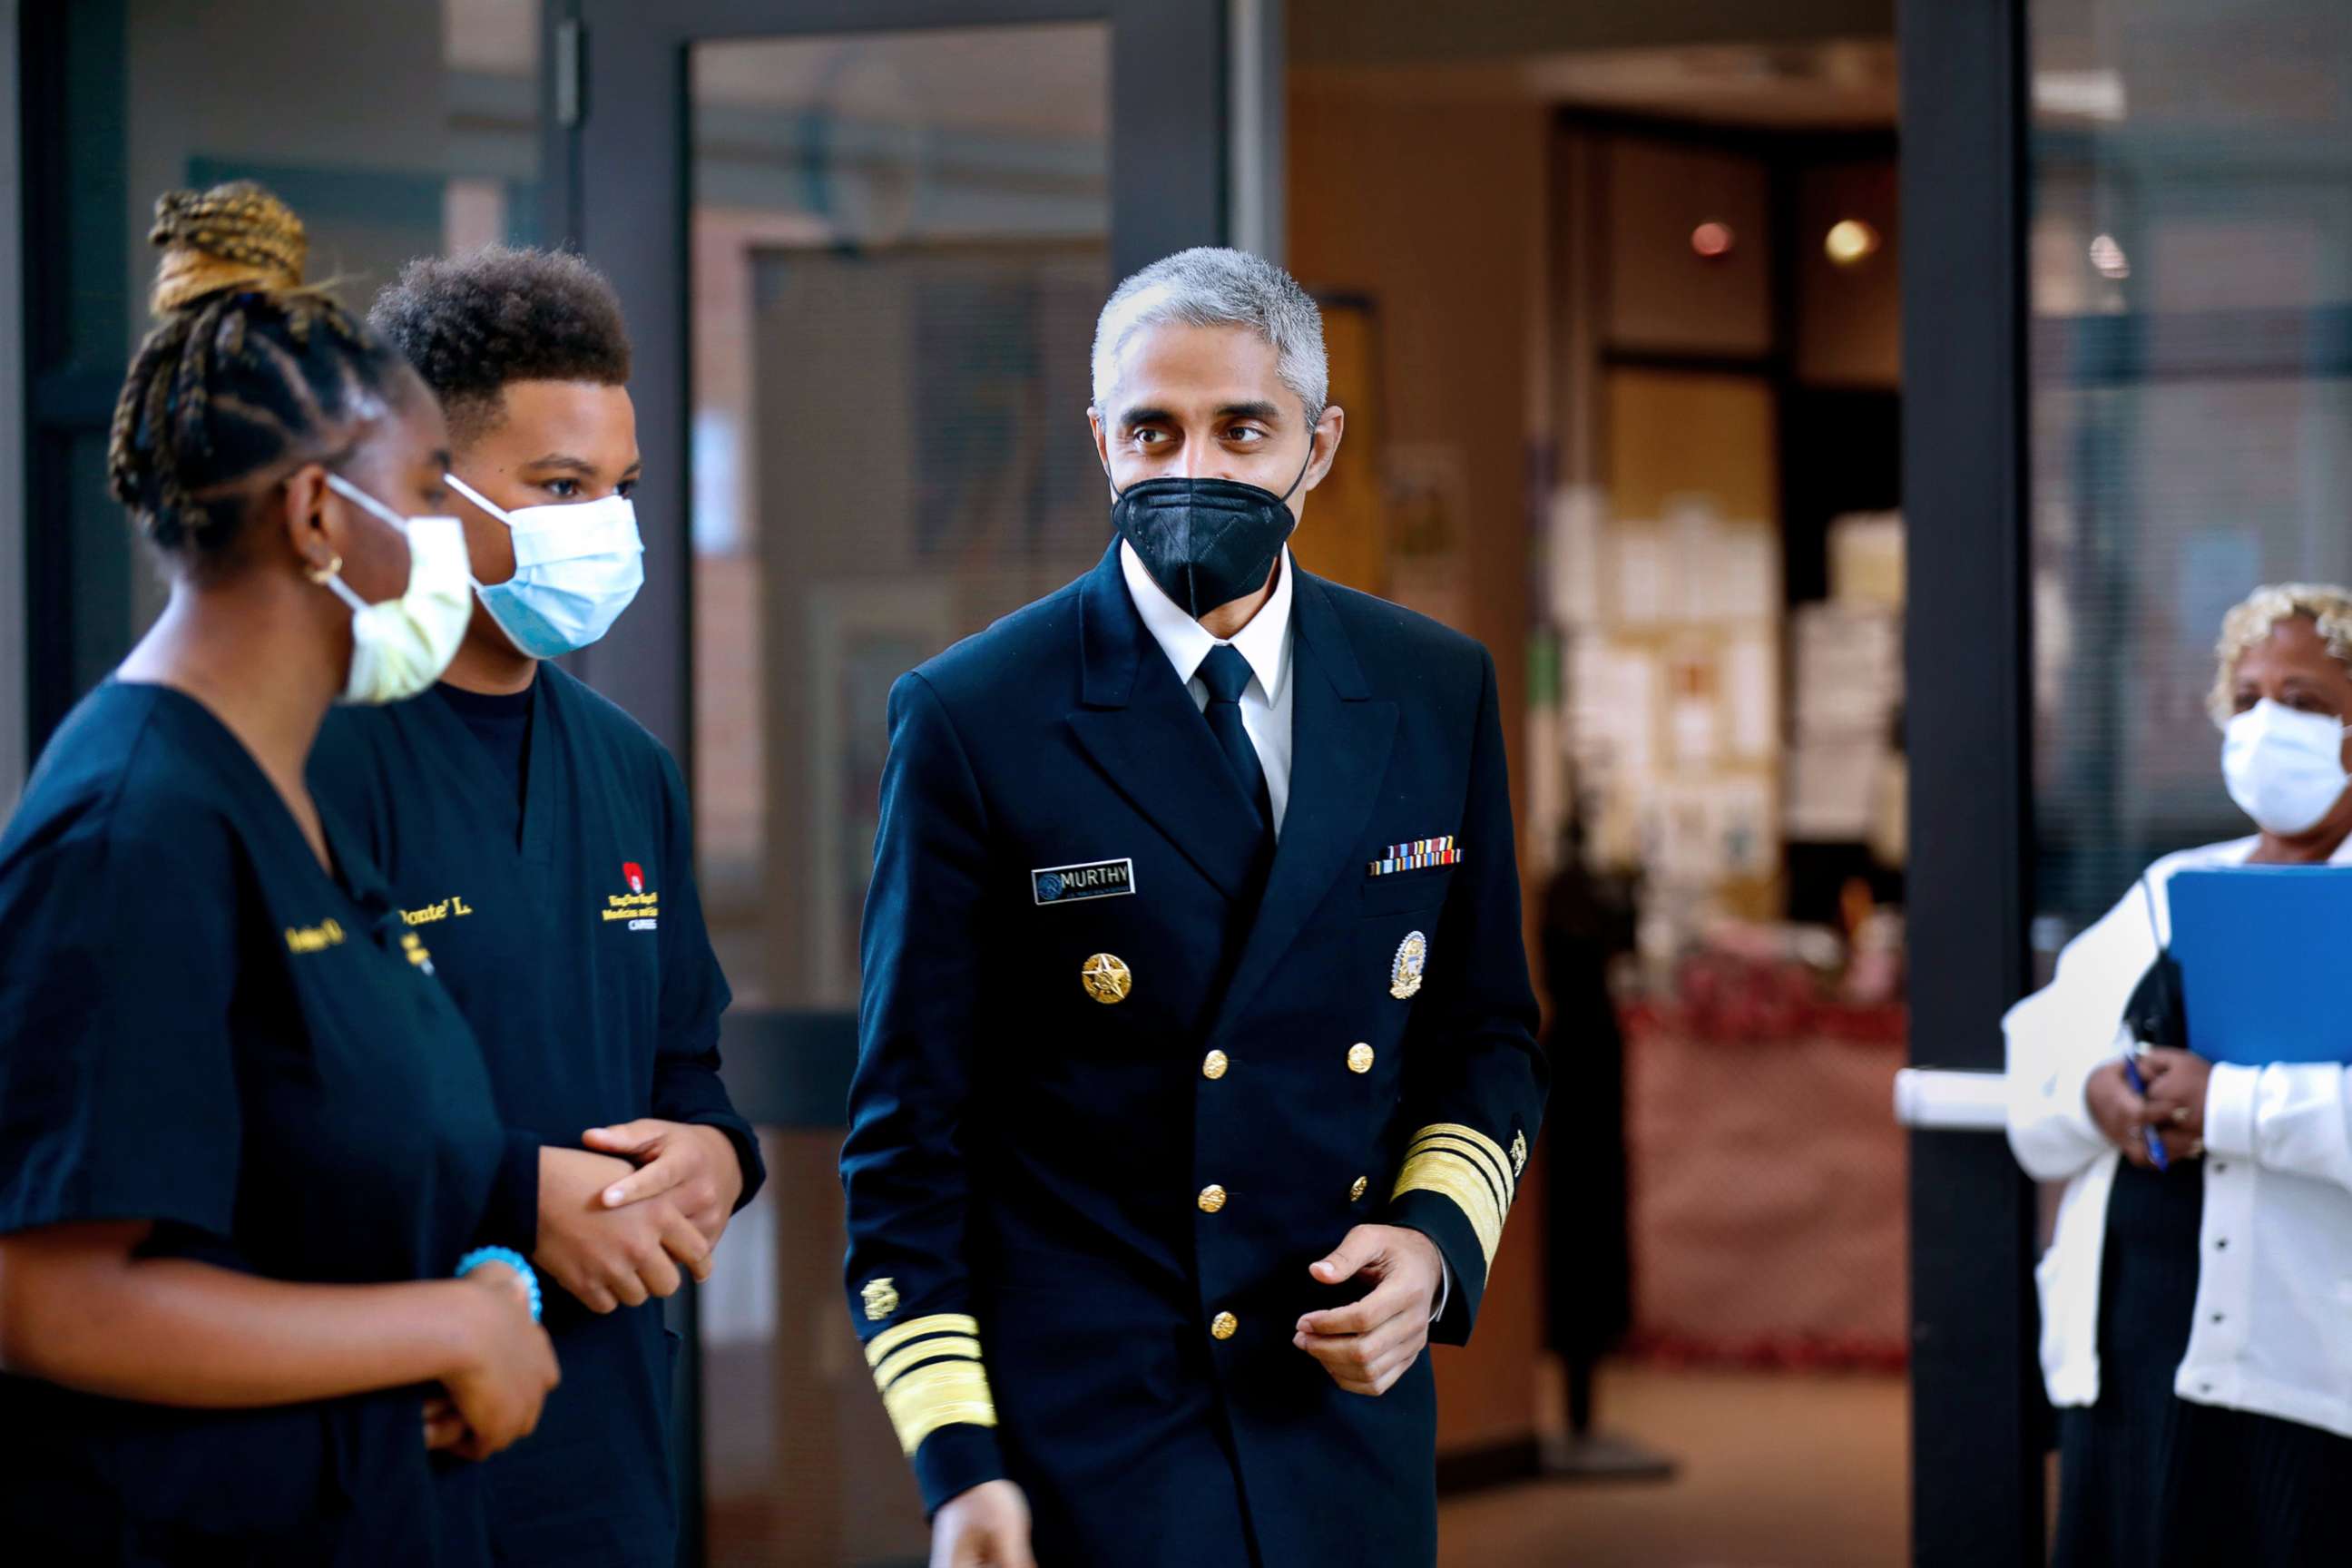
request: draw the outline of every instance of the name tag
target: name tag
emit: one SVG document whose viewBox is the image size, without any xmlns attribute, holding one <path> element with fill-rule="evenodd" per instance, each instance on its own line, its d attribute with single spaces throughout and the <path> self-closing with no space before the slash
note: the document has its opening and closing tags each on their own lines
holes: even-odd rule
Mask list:
<svg viewBox="0 0 2352 1568">
<path fill-rule="evenodd" d="M 1133 895 L 1135 889 L 1131 858 L 1035 869 L 1031 872 L 1034 901 L 1040 906 L 1108 897 Z"/>
</svg>

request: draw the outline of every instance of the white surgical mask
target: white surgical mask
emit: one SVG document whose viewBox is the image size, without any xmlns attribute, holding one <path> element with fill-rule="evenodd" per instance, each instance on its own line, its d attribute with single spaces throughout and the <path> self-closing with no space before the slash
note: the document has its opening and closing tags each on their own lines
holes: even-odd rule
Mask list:
<svg viewBox="0 0 2352 1568">
<path fill-rule="evenodd" d="M 509 580 L 494 584 L 473 584 L 476 593 L 511 643 L 523 654 L 543 660 L 572 652 L 599 640 L 633 600 L 643 583 L 643 547 L 632 500 L 617 492 L 593 500 L 541 505 L 507 511 L 452 474 L 446 481 L 511 531 L 516 565 Z"/>
<path fill-rule="evenodd" d="M 376 604 L 367 603 L 336 573 L 324 577 L 322 584 L 341 597 L 352 611 L 353 651 L 341 701 L 373 705 L 399 701 L 425 691 L 439 679 L 457 652 L 472 612 L 467 598 L 469 571 L 462 524 L 454 515 L 406 518 L 341 478 L 330 473 L 327 482 L 336 492 L 404 532 L 410 557 L 408 584 L 400 596 Z"/>
<path fill-rule="evenodd" d="M 2309 830 L 2326 817 L 2350 782 L 2341 759 L 2345 726 L 2329 716 L 2295 710 L 2266 699 L 2228 721 L 2222 750 L 2222 769 L 2231 797 L 2266 832 L 2289 837 Z"/>
</svg>

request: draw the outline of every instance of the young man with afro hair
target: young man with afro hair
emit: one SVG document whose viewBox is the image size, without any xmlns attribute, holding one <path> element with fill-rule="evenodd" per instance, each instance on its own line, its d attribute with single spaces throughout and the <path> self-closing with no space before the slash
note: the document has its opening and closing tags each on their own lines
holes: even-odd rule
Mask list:
<svg viewBox="0 0 2352 1568">
<path fill-rule="evenodd" d="M 413 261 L 377 300 L 369 318 L 440 397 L 452 432 L 451 494 L 467 538 L 478 601 L 463 647 L 438 687 L 406 704 L 333 714 L 311 757 L 313 790 L 362 828 L 409 925 L 426 928 L 437 972 L 480 1038 L 508 1140 L 505 1229 L 548 1282 L 546 1317 L 564 1374 L 536 1437 L 484 1468 L 493 1545 L 502 1562 L 665 1568 L 674 1558 L 678 1505 L 667 1459 L 673 1348 L 656 1300 L 707 1275 L 712 1246 L 763 1177 L 755 1138 L 718 1079 L 718 1021 L 730 997 L 707 934 L 693 877 L 690 810 L 674 758 L 627 714 L 548 661 L 601 637 L 642 583 L 642 551 L 631 497 L 639 474 L 627 334 L 614 291 L 589 264 L 570 254 L 493 247 L 456 258 Z"/>
</svg>

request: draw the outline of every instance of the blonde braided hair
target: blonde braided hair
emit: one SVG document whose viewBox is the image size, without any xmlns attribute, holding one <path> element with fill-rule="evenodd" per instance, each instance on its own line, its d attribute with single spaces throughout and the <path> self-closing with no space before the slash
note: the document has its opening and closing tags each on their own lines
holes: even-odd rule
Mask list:
<svg viewBox="0 0 2352 1568">
<path fill-rule="evenodd" d="M 150 303 L 160 322 L 142 343 L 126 375 L 112 420 L 108 455 L 109 490 L 134 514 L 150 541 L 166 550 L 218 548 L 233 533 L 242 508 L 229 490 L 295 452 L 327 449 L 352 421 L 376 414 L 402 362 L 323 291 L 303 286 L 309 240 L 299 218 L 280 199 L 248 181 L 201 192 L 175 191 L 158 199 L 151 241 L 164 251 Z"/>
</svg>

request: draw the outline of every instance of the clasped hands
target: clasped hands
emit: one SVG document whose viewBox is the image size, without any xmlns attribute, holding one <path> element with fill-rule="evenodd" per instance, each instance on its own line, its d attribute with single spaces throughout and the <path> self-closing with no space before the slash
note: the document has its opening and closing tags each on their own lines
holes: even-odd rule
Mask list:
<svg viewBox="0 0 2352 1568">
<path fill-rule="evenodd" d="M 2197 1159 L 2204 1153 L 2204 1116 L 2211 1063 L 2189 1050 L 2150 1047 L 2134 1058 L 2147 1090 L 2144 1096 L 2133 1089 L 2122 1059 L 2107 1062 L 2093 1073 L 2084 1089 L 2085 1109 L 2095 1125 L 2130 1163 L 2142 1168 L 2153 1168 L 2146 1133 L 2156 1131 L 2169 1161 Z"/>
<path fill-rule="evenodd" d="M 597 1313 L 671 1295 L 683 1286 L 682 1269 L 699 1281 L 709 1277 L 710 1256 L 741 1190 L 742 1173 L 731 1140 L 714 1128 L 648 1119 L 587 1131 L 581 1151 L 543 1146 L 540 1152 L 539 1225 L 532 1265 Z M 424 1438 L 428 1448 L 478 1459 L 505 1447 L 535 1426 L 541 1399 L 557 1379 L 551 1344 L 527 1315 L 528 1287 L 513 1271 L 494 1263 L 478 1268 L 467 1280 L 510 1302 L 492 1314 L 498 1348 L 462 1392 L 455 1383 L 424 1405 Z M 480 1409 L 493 1410 L 499 1418 L 484 1430 Z"/>
<path fill-rule="evenodd" d="M 604 1313 L 677 1293 L 688 1274 L 698 1282 L 709 1278 L 711 1256 L 742 1189 L 742 1173 L 732 1141 L 717 1128 L 648 1119 L 586 1131 L 583 1149 L 543 1147 L 540 1154 L 539 1230 L 532 1262 L 593 1312 Z"/>
</svg>

